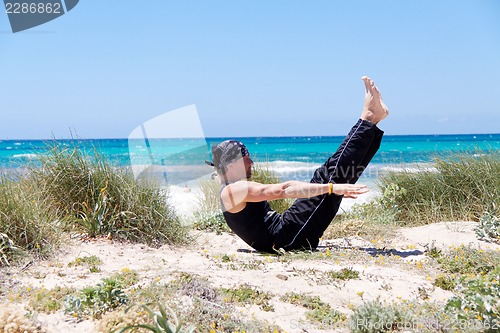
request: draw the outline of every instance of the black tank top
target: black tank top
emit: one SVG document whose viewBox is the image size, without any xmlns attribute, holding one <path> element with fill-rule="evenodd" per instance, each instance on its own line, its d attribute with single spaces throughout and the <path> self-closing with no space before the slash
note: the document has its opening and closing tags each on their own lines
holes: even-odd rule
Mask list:
<svg viewBox="0 0 500 333">
<path fill-rule="evenodd" d="M 245 208 L 239 212 L 235 213 L 226 212 L 223 208 L 223 214 L 227 223 L 231 230 L 250 246 L 258 251 L 273 253 L 274 235 L 280 228 L 280 214 L 271 209 L 267 201 L 262 202 L 247 202 Z"/>
</svg>

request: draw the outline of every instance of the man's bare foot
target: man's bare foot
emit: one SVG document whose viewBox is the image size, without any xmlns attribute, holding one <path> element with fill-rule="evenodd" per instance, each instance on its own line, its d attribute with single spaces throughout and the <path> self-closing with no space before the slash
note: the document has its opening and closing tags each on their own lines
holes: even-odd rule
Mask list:
<svg viewBox="0 0 500 333">
<path fill-rule="evenodd" d="M 364 81 L 366 90 L 364 104 L 362 114 L 360 118 L 371 122 L 377 124 L 389 115 L 389 111 L 387 107 L 382 100 L 381 94 L 377 87 L 371 79 L 367 76 L 363 76 L 362 79 Z"/>
</svg>

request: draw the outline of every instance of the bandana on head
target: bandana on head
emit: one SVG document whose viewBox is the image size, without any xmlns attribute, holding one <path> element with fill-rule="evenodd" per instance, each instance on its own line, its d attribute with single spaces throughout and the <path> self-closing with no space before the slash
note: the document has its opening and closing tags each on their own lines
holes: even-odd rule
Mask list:
<svg viewBox="0 0 500 333">
<path fill-rule="evenodd" d="M 216 146 L 212 147 L 212 155 L 213 163 L 205 161 L 210 165 L 213 166 L 218 170 L 222 170 L 228 165 L 232 163 L 249 154 L 248 150 L 244 144 L 239 141 L 233 140 L 227 140 L 220 143 Z"/>
</svg>

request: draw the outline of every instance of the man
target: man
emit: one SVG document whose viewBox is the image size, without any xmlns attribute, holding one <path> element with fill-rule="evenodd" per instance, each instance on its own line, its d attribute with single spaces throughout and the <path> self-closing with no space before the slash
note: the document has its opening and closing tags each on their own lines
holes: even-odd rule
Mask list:
<svg viewBox="0 0 500 333">
<path fill-rule="evenodd" d="M 383 101 L 378 89 L 370 78 L 362 77 L 366 91 L 363 109 L 360 118 L 352 128 L 334 155 L 316 170 L 310 182 L 289 181 L 278 184 L 265 184 L 249 181 L 253 162 L 247 149 L 242 142 L 231 140 L 225 141 L 212 148 L 213 163 L 222 183 L 220 198 L 224 216 L 229 227 L 250 246 L 259 251 L 272 252 L 282 248 L 286 250 L 301 249 L 315 249 L 322 235 L 336 214 L 343 197 L 354 198 L 368 191 L 367 186 L 355 184 L 359 177 L 379 148 L 383 133 L 376 125 L 388 115 L 388 110 Z M 281 215 L 269 207 L 268 201 L 283 198 L 297 198 L 293 205 Z"/>
</svg>

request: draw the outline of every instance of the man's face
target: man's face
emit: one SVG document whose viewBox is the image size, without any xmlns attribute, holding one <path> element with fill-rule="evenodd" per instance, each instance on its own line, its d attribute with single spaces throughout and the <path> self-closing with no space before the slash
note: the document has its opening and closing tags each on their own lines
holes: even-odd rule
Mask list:
<svg viewBox="0 0 500 333">
<path fill-rule="evenodd" d="M 254 163 L 249 154 L 246 154 L 242 159 L 244 162 L 246 174 L 246 178 L 249 179 L 251 178 L 252 172 L 252 166 Z"/>
<path fill-rule="evenodd" d="M 252 166 L 254 163 L 249 154 L 248 154 L 234 162 L 229 165 L 228 166 L 228 177 L 229 175 L 234 179 L 238 180 L 245 179 L 250 179 L 252 174 Z"/>
</svg>

